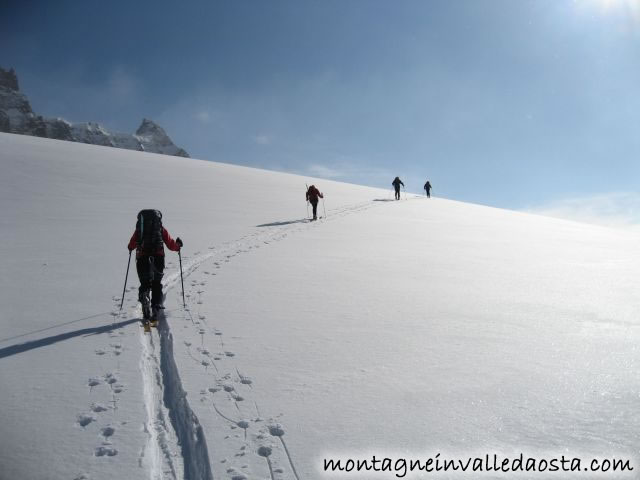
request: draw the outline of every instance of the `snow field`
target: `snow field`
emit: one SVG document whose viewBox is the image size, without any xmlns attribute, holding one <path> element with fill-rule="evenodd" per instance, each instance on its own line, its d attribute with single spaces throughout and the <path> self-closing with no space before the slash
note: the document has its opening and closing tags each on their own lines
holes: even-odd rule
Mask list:
<svg viewBox="0 0 640 480">
<path fill-rule="evenodd" d="M 625 232 L 439 199 L 410 196 L 401 202 L 388 201 L 391 192 L 233 166 L 12 135 L 0 134 L 1 187 L 0 248 L 6 271 L 0 276 L 2 305 L 0 349 L 0 478 L 183 478 L 274 479 L 329 478 L 318 470 L 324 457 L 359 453 L 424 455 L 438 451 L 454 454 L 516 452 L 638 457 L 638 301 L 634 283 L 639 261 L 637 237 Z M 138 326 L 137 281 L 133 260 L 123 311 L 119 311 L 127 254 L 125 248 L 140 208 L 160 208 L 168 231 L 186 242 L 182 253 L 186 310 L 183 306 L 177 254 L 167 251 L 165 320 L 148 335 Z M 304 183 L 314 181 L 326 195 L 327 219 L 305 223 Z"/>
</svg>

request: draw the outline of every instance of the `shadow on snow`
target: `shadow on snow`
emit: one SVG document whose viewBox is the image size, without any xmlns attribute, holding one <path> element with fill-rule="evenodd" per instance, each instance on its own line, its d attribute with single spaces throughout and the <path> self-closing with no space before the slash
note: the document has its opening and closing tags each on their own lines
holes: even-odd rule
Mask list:
<svg viewBox="0 0 640 480">
<path fill-rule="evenodd" d="M 139 321 L 138 317 L 123 321 L 95 327 L 81 329 L 61 334 L 10 346 L 0 349 L 0 359 L 28 351 L 34 349 L 51 345 L 55 343 L 79 336 L 86 336 L 102 334 L 125 326 Z"/>
<path fill-rule="evenodd" d="M 280 226 L 284 226 L 297 223 L 304 223 L 308 222 L 308 219 L 304 218 L 306 219 L 301 219 L 288 221 L 276 222 L 269 223 L 258 225 L 255 226 L 257 227 L 267 227 Z"/>
</svg>

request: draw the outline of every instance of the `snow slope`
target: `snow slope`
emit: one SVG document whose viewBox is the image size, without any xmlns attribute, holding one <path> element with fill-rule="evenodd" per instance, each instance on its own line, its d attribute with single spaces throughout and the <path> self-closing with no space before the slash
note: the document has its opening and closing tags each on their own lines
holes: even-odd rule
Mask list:
<svg viewBox="0 0 640 480">
<path fill-rule="evenodd" d="M 323 457 L 353 454 L 403 455 L 506 453 L 626 457 L 638 468 L 640 387 L 638 372 L 639 302 L 634 286 L 640 260 L 638 238 L 626 232 L 440 199 L 411 196 L 395 203 L 387 191 L 222 164 L 0 133 L 0 196 L 0 251 L 4 267 L 0 282 L 0 479 L 225 478 L 334 478 L 320 471 Z M 127 262 L 126 246 L 140 208 L 160 208 L 168 232 L 185 240 L 182 258 L 187 309 L 183 309 L 177 254 L 167 252 L 165 320 L 149 336 L 137 325 L 136 271 L 132 267 L 122 313 L 118 311 Z M 326 195 L 327 219 L 305 223 L 304 182 L 316 183 Z M 397 478 L 389 473 L 374 478 Z"/>
</svg>

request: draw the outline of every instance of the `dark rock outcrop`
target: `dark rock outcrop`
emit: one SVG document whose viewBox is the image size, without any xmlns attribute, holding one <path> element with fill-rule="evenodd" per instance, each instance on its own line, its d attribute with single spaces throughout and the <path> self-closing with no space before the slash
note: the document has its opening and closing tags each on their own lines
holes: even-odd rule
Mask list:
<svg viewBox="0 0 640 480">
<path fill-rule="evenodd" d="M 6 71 L 0 67 L 0 132 L 13 133 L 120 148 L 185 157 L 190 157 L 185 150 L 176 146 L 162 128 L 152 121 L 145 118 L 135 134 L 117 133 L 110 132 L 99 124 L 93 122 L 72 124 L 60 118 L 45 118 L 34 113 L 26 96 L 19 91 L 18 79 L 13 69 Z"/>
</svg>

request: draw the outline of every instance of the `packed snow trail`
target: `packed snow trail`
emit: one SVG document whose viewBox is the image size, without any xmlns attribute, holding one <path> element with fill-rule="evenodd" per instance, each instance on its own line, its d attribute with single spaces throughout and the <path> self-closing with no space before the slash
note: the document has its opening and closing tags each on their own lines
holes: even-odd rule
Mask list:
<svg viewBox="0 0 640 480">
<path fill-rule="evenodd" d="M 214 451 L 218 451 L 221 442 L 228 443 L 238 439 L 235 448 L 234 458 L 251 460 L 245 465 L 233 466 L 233 461 L 225 462 L 224 472 L 238 479 L 254 475 L 269 475 L 274 479 L 274 472 L 280 478 L 299 479 L 294 460 L 284 438 L 285 430 L 278 418 L 272 417 L 265 421 L 259 410 L 259 393 L 253 389 L 251 377 L 240 373 L 238 366 L 234 361 L 235 354 L 225 348 L 222 332 L 210 326 L 205 315 L 193 314 L 203 302 L 201 296 L 205 293 L 207 281 L 190 279 L 196 271 L 205 267 L 204 275 L 215 276 L 220 269 L 236 257 L 285 239 L 294 234 L 312 228 L 322 228 L 322 224 L 375 207 L 383 206 L 373 200 L 336 209 L 326 218 L 314 223 L 297 221 L 277 222 L 258 226 L 259 230 L 218 247 L 210 246 L 210 252 L 202 253 L 196 252 L 193 258 L 183 257 L 185 288 L 185 295 L 188 305 L 182 316 L 185 328 L 189 327 L 193 336 L 200 339 L 199 346 L 185 340 L 183 346 L 187 355 L 194 363 L 194 367 L 203 369 L 206 378 L 210 378 L 212 383 L 202 385 L 200 402 L 211 405 L 212 412 L 224 422 L 216 426 L 209 434 L 215 436 Z M 174 378 L 177 374 L 173 355 L 166 352 L 174 349 L 168 323 L 164 322 L 159 331 L 162 339 L 167 339 L 162 345 L 163 358 L 171 359 L 171 372 L 163 370 L 163 375 Z M 163 284 L 167 294 L 175 287 L 181 289 L 180 270 L 165 276 Z M 184 411 L 180 405 L 173 405 L 170 410 L 172 417 Z M 223 434 L 228 428 L 242 430 L 241 436 Z M 183 449 L 186 477 L 188 463 L 185 454 L 189 454 L 191 448 Z M 176 301 L 182 306 L 182 292 L 177 292 Z M 177 329 L 176 317 L 172 316 L 172 326 Z M 256 466 L 255 461 L 261 458 L 267 461 Z M 260 465 L 266 465 L 268 472 L 260 470 Z M 173 421 L 174 425 L 185 424 L 181 421 Z M 197 460 L 196 465 L 202 466 L 203 462 Z M 230 407 L 232 411 L 222 412 Z"/>
<path fill-rule="evenodd" d="M 154 336 L 147 334 L 140 330 L 141 356 L 140 367 L 144 389 L 144 401 L 147 418 L 145 425 L 145 430 L 149 436 L 149 440 L 143 451 L 142 459 L 149 472 L 149 479 L 154 480 L 161 480 L 165 478 L 176 480 L 183 478 L 183 466 L 176 454 L 171 451 L 171 445 L 175 446 L 179 443 L 175 436 L 175 432 L 167 418 L 166 412 L 163 403 L 163 390 L 166 395 L 165 380 L 161 372 L 161 360 L 156 352 Z"/>
<path fill-rule="evenodd" d="M 143 380 L 147 420 L 145 427 L 149 440 L 143 451 L 142 461 L 148 470 L 151 480 L 171 479 L 200 480 L 209 480 L 213 478 L 208 453 L 206 437 L 198 419 L 191 409 L 182 386 L 173 354 L 173 336 L 166 318 L 162 314 L 157 328 L 148 333 L 140 329 L 141 351 L 140 368 Z M 187 278 L 206 262 L 219 258 L 213 265 L 219 269 L 221 262 L 227 263 L 235 256 L 286 238 L 290 234 L 312 226 L 308 224 L 297 225 L 298 221 L 285 224 L 276 224 L 277 228 L 246 235 L 235 241 L 229 242 L 219 249 L 211 247 L 212 252 L 199 255 L 184 264 L 183 278 Z M 294 477 L 298 478 L 294 463 L 283 439 L 284 432 L 279 424 L 268 425 L 268 433 L 280 441 Z M 372 201 L 363 203 L 334 210 L 330 219 L 338 218 L 376 206 Z M 165 295 L 175 287 L 181 288 L 180 270 L 164 277 L 163 288 Z M 246 419 L 232 420 L 221 412 L 212 400 L 212 406 L 215 412 L 235 426 L 243 429 L 245 441 L 249 424 Z M 217 369 L 216 365 L 206 349 L 202 348 L 198 350 L 208 358 L 200 362 L 188 351 L 195 361 L 206 368 L 209 364 L 207 360 Z M 198 332 L 203 332 L 199 325 L 206 322 L 204 318 L 194 320 L 188 307 L 185 312 Z M 235 368 L 241 384 L 251 387 L 251 381 Z M 236 394 L 234 398 L 235 408 L 241 413 L 237 399 L 244 400 Z M 159 334 L 159 348 L 155 347 L 154 330 Z M 271 454 L 266 458 L 271 469 L 272 463 Z M 223 345 L 221 332 L 215 332 Z M 261 449 L 272 447 L 256 446 L 255 451 Z M 176 451 L 178 447 L 181 453 L 179 458 Z M 224 352 L 227 358 L 231 352 Z M 234 391 L 227 386 L 227 392 Z M 211 387 L 209 393 L 216 393 Z M 188 292 L 187 299 L 193 295 Z"/>
<path fill-rule="evenodd" d="M 161 316 L 157 329 L 160 338 L 161 352 L 161 368 L 164 387 L 164 403 L 167 407 L 181 447 L 184 469 L 184 480 L 209 480 L 213 479 L 210 465 L 206 440 L 203 430 L 198 419 L 189 406 L 186 393 L 182 387 L 178 370 L 173 355 L 173 338 L 165 318 Z"/>
<path fill-rule="evenodd" d="M 237 239 L 225 243 L 220 246 L 211 245 L 207 248 L 212 251 L 206 253 L 196 252 L 190 257 L 183 255 L 183 275 L 185 279 L 209 260 L 214 260 L 214 266 L 217 270 L 223 263 L 229 263 L 231 259 L 241 254 L 249 252 L 254 249 L 258 249 L 275 242 L 286 239 L 288 235 L 303 231 L 309 228 L 316 228 L 325 223 L 334 221 L 343 217 L 381 206 L 378 202 L 386 202 L 386 199 L 373 199 L 373 200 L 331 209 L 328 215 L 314 222 L 309 222 L 308 219 L 273 222 L 256 226 L 256 228 L 266 229 L 265 233 L 260 231 L 247 234 Z M 167 291 L 180 281 L 180 271 L 178 270 L 171 274 L 165 274 L 163 281 L 163 287 Z M 411 197 L 412 201 L 424 198 L 416 195 Z"/>
</svg>

